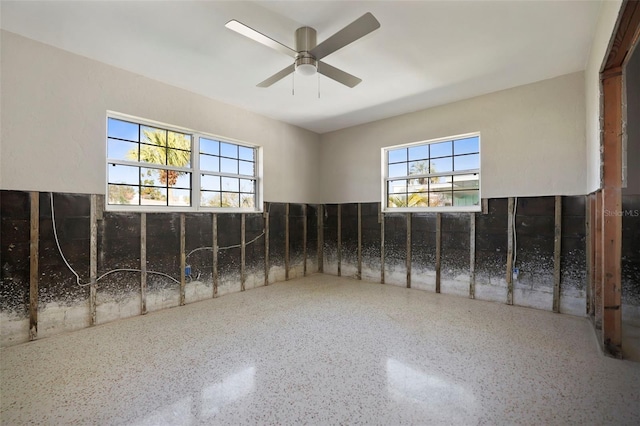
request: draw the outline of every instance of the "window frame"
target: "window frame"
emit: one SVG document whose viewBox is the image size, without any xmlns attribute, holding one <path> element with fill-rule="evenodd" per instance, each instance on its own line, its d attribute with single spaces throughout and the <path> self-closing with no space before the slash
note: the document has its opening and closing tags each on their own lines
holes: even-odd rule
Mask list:
<svg viewBox="0 0 640 426">
<path fill-rule="evenodd" d="M 387 213 L 424 212 L 476 212 L 481 211 L 482 190 L 481 165 L 481 132 L 474 132 L 420 141 L 389 146 L 381 148 L 381 192 L 382 212 Z M 436 144 L 437 143 L 467 139 L 467 138 L 478 137 L 478 169 L 468 169 L 457 171 L 439 172 L 416 175 L 409 175 L 389 178 L 388 174 L 389 164 L 389 152 L 397 149 Z M 425 206 L 403 207 L 388 207 L 389 196 L 388 189 L 389 182 L 394 180 L 426 178 L 444 176 L 468 175 L 469 174 L 478 174 L 478 205 L 466 206 Z M 452 152 L 451 159 L 457 156 Z M 407 158 L 407 163 L 412 162 Z M 432 193 L 427 190 L 427 194 Z"/>
<path fill-rule="evenodd" d="M 107 111 L 105 122 L 104 150 L 105 160 L 105 211 L 122 212 L 146 212 L 150 213 L 169 212 L 200 212 L 223 213 L 263 213 L 263 170 L 262 166 L 263 152 L 262 146 L 252 144 L 232 138 L 194 130 L 112 111 Z M 128 166 L 153 168 L 167 170 L 183 171 L 191 173 L 190 206 L 144 205 L 109 204 L 109 167 L 113 164 Z M 109 119 L 114 119 L 129 122 L 137 125 L 155 127 L 163 130 L 185 134 L 191 137 L 191 158 L 190 167 L 181 167 L 109 158 L 108 154 L 109 140 Z M 238 174 L 200 170 L 200 142 L 201 138 L 248 148 L 254 149 L 254 172 L 253 176 Z M 200 206 L 202 195 L 201 180 L 202 174 L 251 180 L 255 180 L 255 195 L 254 207 L 226 207 Z M 138 145 L 143 144 L 139 140 Z"/>
</svg>

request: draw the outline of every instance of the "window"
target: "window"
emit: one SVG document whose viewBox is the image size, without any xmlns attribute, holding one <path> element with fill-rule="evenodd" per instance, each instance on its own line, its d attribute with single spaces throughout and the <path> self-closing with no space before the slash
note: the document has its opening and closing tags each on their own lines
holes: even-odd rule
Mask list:
<svg viewBox="0 0 640 426">
<path fill-rule="evenodd" d="M 383 150 L 383 204 L 386 211 L 480 211 L 480 135 L 476 133 L 441 139 L 385 148 Z"/>
<path fill-rule="evenodd" d="M 107 208 L 111 210 L 142 210 L 149 211 L 176 210 L 180 211 L 212 209 L 250 211 L 258 211 L 258 173 L 257 160 L 258 148 L 184 130 L 144 122 L 140 120 L 111 115 L 107 119 Z"/>
</svg>

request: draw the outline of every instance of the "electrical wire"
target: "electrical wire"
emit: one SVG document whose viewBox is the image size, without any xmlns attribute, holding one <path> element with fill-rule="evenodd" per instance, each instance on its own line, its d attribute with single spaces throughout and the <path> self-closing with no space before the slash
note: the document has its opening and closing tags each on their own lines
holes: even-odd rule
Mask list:
<svg viewBox="0 0 640 426">
<path fill-rule="evenodd" d="M 142 270 L 140 269 L 121 268 L 117 269 L 111 270 L 103 274 L 95 280 L 97 281 L 101 280 L 101 279 L 110 274 L 117 272 L 142 272 Z M 145 271 L 149 274 L 151 274 L 163 276 L 170 279 L 179 284 L 180 284 L 180 281 L 167 274 L 161 272 L 151 271 Z"/>
<path fill-rule="evenodd" d="M 76 279 L 77 285 L 82 286 L 86 286 L 92 284 L 90 283 L 82 284 L 79 276 L 76 272 L 71 266 L 64 255 L 59 242 L 56 225 L 55 217 L 55 213 L 53 192 L 51 192 L 50 195 L 51 211 L 52 225 L 54 237 L 58 250 L 62 259 L 69 270 L 75 275 Z"/>
<path fill-rule="evenodd" d="M 64 262 L 67 267 L 73 274 L 76 278 L 77 285 L 83 287 L 96 283 L 105 277 L 113 273 L 120 272 L 144 272 L 140 269 L 124 268 L 113 269 L 96 278 L 95 282 L 81 283 L 79 274 L 73 269 L 65 257 L 60 245 L 56 225 L 55 216 L 54 199 L 53 192 L 50 192 L 51 209 L 52 225 L 54 237 L 59 253 Z M 180 281 L 165 273 L 154 271 L 145 271 L 150 274 L 162 276 L 170 279 L 179 284 L 180 284 Z"/>
<path fill-rule="evenodd" d="M 213 250 L 213 247 L 209 246 L 210 247 L 200 247 L 190 251 L 186 256 L 186 258 L 187 258 L 192 254 L 198 251 L 205 250 Z M 239 248 L 243 245 L 241 243 L 239 244 L 223 247 L 218 247 L 218 250 L 225 250 L 235 248 Z M 265 233 L 264 231 L 256 237 L 250 241 L 245 243 L 245 245 L 248 245 L 253 243 L 263 236 Z"/>
<path fill-rule="evenodd" d="M 67 260 L 61 248 L 56 227 L 55 215 L 54 198 L 53 192 L 50 192 L 52 226 L 54 237 L 58 251 L 66 266 L 73 274 L 76 278 L 77 285 L 83 287 L 96 283 L 105 277 L 113 273 L 120 272 L 144 272 L 140 269 L 126 268 L 119 268 L 111 270 L 103 274 L 96 278 L 95 282 L 82 283 L 79 275 L 71 266 Z M 146 271 L 146 273 L 162 276 L 170 279 L 179 284 L 181 282 L 169 275 L 161 272 L 153 271 Z M 188 253 L 185 258 L 187 258 L 194 253 L 201 250 L 213 250 L 213 247 L 201 247 L 193 250 Z M 253 243 L 265 235 L 264 229 L 263 232 L 250 241 L 245 243 L 245 246 Z M 224 247 L 219 247 L 218 250 L 225 250 L 235 248 L 239 248 L 243 245 L 240 244 Z M 270 203 L 266 213 L 269 214 L 271 205 Z"/>
</svg>

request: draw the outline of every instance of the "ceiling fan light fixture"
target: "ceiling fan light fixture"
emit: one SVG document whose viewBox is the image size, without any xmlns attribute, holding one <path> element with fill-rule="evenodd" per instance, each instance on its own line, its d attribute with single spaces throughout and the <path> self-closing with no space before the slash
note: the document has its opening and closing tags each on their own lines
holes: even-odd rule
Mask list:
<svg viewBox="0 0 640 426">
<path fill-rule="evenodd" d="M 298 74 L 306 76 L 311 76 L 317 73 L 317 61 L 313 57 L 307 56 L 303 56 L 296 59 L 295 64 L 295 70 Z"/>
</svg>

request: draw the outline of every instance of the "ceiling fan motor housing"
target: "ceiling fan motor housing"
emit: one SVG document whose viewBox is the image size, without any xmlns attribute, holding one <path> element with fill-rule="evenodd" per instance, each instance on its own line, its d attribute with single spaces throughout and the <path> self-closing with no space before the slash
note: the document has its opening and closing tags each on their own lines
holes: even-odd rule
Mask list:
<svg viewBox="0 0 640 426">
<path fill-rule="evenodd" d="M 297 29 L 295 34 L 296 42 L 296 50 L 298 53 L 295 59 L 295 68 L 298 73 L 305 75 L 312 75 L 316 72 L 318 61 L 308 52 L 316 46 L 316 30 L 310 27 L 302 27 Z"/>
</svg>

